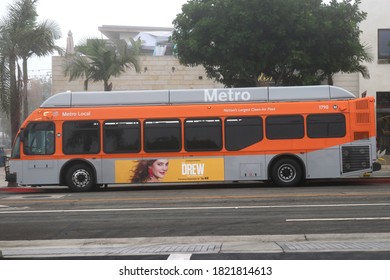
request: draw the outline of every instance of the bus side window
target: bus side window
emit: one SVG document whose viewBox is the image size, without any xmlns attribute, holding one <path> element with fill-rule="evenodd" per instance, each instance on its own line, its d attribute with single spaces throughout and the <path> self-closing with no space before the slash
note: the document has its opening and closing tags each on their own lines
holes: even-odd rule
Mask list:
<svg viewBox="0 0 390 280">
<path fill-rule="evenodd" d="M 303 138 L 305 134 L 304 131 L 304 120 L 303 116 L 299 115 L 279 115 L 275 116 L 270 116 L 266 118 L 266 135 L 268 139 L 299 139 Z"/>
<path fill-rule="evenodd" d="M 218 151 L 222 149 L 222 124 L 220 119 L 187 119 L 185 122 L 185 131 L 184 135 L 185 141 L 185 151 Z"/>
<path fill-rule="evenodd" d="M 96 154 L 100 152 L 100 125 L 98 121 L 69 121 L 63 123 L 63 154 Z"/>
<path fill-rule="evenodd" d="M 345 115 L 338 113 L 333 114 L 314 114 L 308 115 L 307 120 L 307 133 L 310 138 L 333 138 L 344 137 L 346 134 L 346 124 Z"/>
<path fill-rule="evenodd" d="M 176 119 L 164 120 L 149 120 L 144 121 L 144 148 L 145 152 L 179 152 L 182 146 L 181 139 L 181 124 L 180 120 Z"/>
<path fill-rule="evenodd" d="M 137 153 L 141 150 L 140 141 L 141 136 L 140 127 L 140 121 L 136 120 L 112 120 L 104 122 L 103 143 L 103 148 L 105 153 Z"/>
<path fill-rule="evenodd" d="M 237 151 L 243 149 L 260 141 L 263 139 L 263 122 L 261 117 L 237 117 L 233 118 L 229 118 L 225 119 L 225 146 L 227 150 L 232 151 Z"/>
</svg>

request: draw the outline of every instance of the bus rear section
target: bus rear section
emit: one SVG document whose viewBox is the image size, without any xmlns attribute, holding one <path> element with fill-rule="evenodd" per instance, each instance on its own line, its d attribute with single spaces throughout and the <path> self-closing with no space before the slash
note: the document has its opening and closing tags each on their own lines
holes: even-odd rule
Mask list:
<svg viewBox="0 0 390 280">
<path fill-rule="evenodd" d="M 216 182 L 271 181 L 280 186 L 295 186 L 307 179 L 317 179 L 350 177 L 381 168 L 376 163 L 375 111 L 373 98 L 356 98 L 345 90 L 328 86 L 268 88 L 248 88 L 236 89 L 234 94 L 226 89 L 158 91 L 77 93 L 69 92 L 52 96 L 24 122 L 13 146 L 10 170 L 6 176 L 20 185 L 44 186 L 49 185 L 66 185 L 73 191 L 89 191 L 103 185 L 165 183 L 186 184 Z"/>
</svg>

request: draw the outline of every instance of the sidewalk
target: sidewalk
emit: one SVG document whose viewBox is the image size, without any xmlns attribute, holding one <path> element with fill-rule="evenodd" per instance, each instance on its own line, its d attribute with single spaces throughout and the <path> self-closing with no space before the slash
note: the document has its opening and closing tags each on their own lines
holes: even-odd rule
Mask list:
<svg viewBox="0 0 390 280">
<path fill-rule="evenodd" d="M 6 181 L 5 180 L 5 171 L 4 167 L 0 167 L 0 188 L 3 187 L 7 187 L 8 182 Z"/>
<path fill-rule="evenodd" d="M 326 252 L 345 252 L 390 251 L 390 233 L 355 233 L 353 234 L 312 234 L 278 235 L 232 236 L 198 236 L 176 237 L 132 238 L 92 239 L 46 240 L 34 240 L 0 241 L 0 248 L 2 257 L 7 259 L 18 258 L 50 257 L 107 256 L 152 255 L 173 255 L 211 254 L 234 253 L 279 253 Z"/>
<path fill-rule="evenodd" d="M 386 177 L 390 178 L 390 165 L 386 164 L 388 165 L 382 165 L 381 170 L 373 172 L 374 173 L 370 174 L 372 175 L 366 178 L 373 177 L 381 177 L 386 178 Z"/>
</svg>

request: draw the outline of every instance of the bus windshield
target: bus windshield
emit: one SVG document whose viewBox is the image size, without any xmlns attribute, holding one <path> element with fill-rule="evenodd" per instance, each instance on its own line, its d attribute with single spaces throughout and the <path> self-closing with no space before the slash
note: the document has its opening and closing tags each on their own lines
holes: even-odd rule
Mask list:
<svg viewBox="0 0 390 280">
<path fill-rule="evenodd" d="M 20 158 L 20 134 L 18 134 L 15 140 L 13 147 L 12 146 L 11 158 L 16 159 L 16 158 Z"/>
</svg>

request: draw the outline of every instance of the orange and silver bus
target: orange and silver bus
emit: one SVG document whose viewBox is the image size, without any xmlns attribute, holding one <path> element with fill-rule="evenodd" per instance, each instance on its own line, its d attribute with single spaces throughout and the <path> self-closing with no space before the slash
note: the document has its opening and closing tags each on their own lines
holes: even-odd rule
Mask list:
<svg viewBox="0 0 390 280">
<path fill-rule="evenodd" d="M 272 87 L 250 88 L 99 92 L 62 92 L 49 98 L 25 120 L 14 142 L 7 179 L 20 185 L 41 186 L 52 185 L 67 186 L 73 191 L 89 191 L 100 186 L 120 184 L 176 183 L 180 184 L 218 182 L 271 181 L 280 186 L 297 186 L 307 179 L 316 179 L 350 177 L 380 169 L 380 165 L 376 164 L 376 144 L 375 103 L 373 97 L 357 98 L 346 90 L 332 86 L 306 86 L 302 87 Z"/>
</svg>

